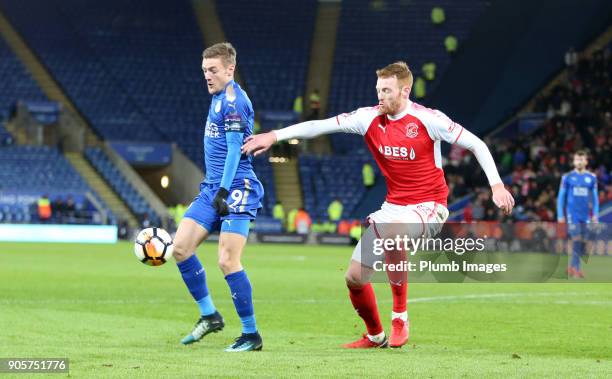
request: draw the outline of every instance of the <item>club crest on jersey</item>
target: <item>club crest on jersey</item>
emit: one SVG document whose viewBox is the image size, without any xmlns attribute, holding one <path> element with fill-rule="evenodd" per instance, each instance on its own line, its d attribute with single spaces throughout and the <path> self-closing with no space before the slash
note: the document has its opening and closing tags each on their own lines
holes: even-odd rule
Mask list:
<svg viewBox="0 0 612 379">
<path fill-rule="evenodd" d="M 416 123 L 412 122 L 406 125 L 406 136 L 409 138 L 414 138 L 418 136 L 418 126 Z"/>
<path fill-rule="evenodd" d="M 219 113 L 221 109 L 221 101 L 218 101 L 216 104 L 214 109 L 216 113 Z"/>
</svg>

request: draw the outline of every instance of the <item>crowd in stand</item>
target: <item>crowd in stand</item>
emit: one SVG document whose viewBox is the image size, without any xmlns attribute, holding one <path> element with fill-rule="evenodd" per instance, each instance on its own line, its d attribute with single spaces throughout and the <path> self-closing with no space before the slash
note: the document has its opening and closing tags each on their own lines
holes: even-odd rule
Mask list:
<svg viewBox="0 0 612 379">
<path fill-rule="evenodd" d="M 588 56 L 580 56 L 571 49 L 566 57 L 566 68 L 562 80 L 548 92 L 538 97 L 535 102 L 534 111 L 547 114 L 543 125 L 531 134 L 512 140 L 486 139 L 487 143 L 503 177 L 510 175 L 512 192 L 518 205 L 512 219 L 548 221 L 556 220 L 556 198 L 561 176 L 572 169 L 571 153 L 583 148 L 589 152 L 589 170 L 597 175 L 600 205 L 612 200 L 612 176 L 610 170 L 612 166 L 612 82 L 609 77 L 612 70 L 610 48 L 606 47 Z M 474 157 L 459 148 L 453 147 L 449 157 L 449 164 L 445 169 L 449 186 L 449 203 L 469 194 L 473 188 L 477 188 L 473 199 L 466 209 L 464 216 L 466 220 L 495 220 L 501 218 L 490 199 L 490 192 L 483 173 Z"/>
<path fill-rule="evenodd" d="M 92 219 L 92 212 L 89 212 L 83 209 L 82 205 L 77 205 L 71 195 L 69 195 L 64 199 L 58 196 L 52 201 L 50 200 L 48 195 L 42 195 L 35 203 L 31 204 L 31 213 L 37 217 L 32 218 L 42 223 L 67 224 L 79 224 L 92 222 L 99 222 L 99 220 Z"/>
</svg>

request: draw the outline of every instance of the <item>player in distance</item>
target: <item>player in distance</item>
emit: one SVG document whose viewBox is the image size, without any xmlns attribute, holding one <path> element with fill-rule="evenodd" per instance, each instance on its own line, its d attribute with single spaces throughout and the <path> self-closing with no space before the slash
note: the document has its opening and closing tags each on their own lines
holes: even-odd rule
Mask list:
<svg viewBox="0 0 612 379">
<path fill-rule="evenodd" d="M 587 236 L 588 232 L 587 223 L 598 223 L 599 204 L 597 186 L 597 179 L 596 175 L 586 170 L 588 162 L 586 151 L 579 150 L 574 153 L 573 158 L 573 162 L 574 170 L 562 176 L 557 201 L 557 214 L 558 222 L 563 223 L 567 222 L 569 235 L 572 243 L 572 251 L 570 264 L 568 267 L 567 272 L 570 277 L 583 278 L 584 276 L 580 266 L 580 259 L 585 253 Z M 592 208 L 589 206 L 592 202 Z"/>
<path fill-rule="evenodd" d="M 248 138 L 242 149 L 243 153 L 257 155 L 267 150 L 276 142 L 295 138 L 306 139 L 337 132 L 361 134 L 386 180 L 387 188 L 386 200 L 379 209 L 368 217 L 370 226 L 366 232 L 380 234 L 375 225 L 386 223 L 403 223 L 407 225 L 418 225 L 418 228 L 411 228 L 409 237 L 417 238 L 422 235 L 432 237 L 437 234 L 448 217 L 447 202 L 448 191 L 441 165 L 440 141 L 455 143 L 473 152 L 486 174 L 492 190 L 494 203 L 508 215 L 514 206 L 514 200 L 509 192 L 505 189 L 490 152 L 484 142 L 439 111 L 426 108 L 409 100 L 413 79 L 412 74 L 405 62 L 396 62 L 377 71 L 376 91 L 378 96 L 378 106 L 361 108 L 350 113 L 323 120 L 306 122 Z M 380 320 L 375 296 L 370 280 L 373 270 L 370 255 L 366 256 L 360 251 L 363 238 L 354 250 L 346 275 L 346 282 L 352 304 L 366 325 L 367 333 L 361 339 L 343 346 L 352 348 L 400 347 L 408 341 L 409 325 L 406 300 L 407 296 L 407 278 L 405 271 L 399 280 L 388 272 L 393 296 L 392 328 L 389 340 L 385 334 Z"/>
<path fill-rule="evenodd" d="M 240 151 L 245 138 L 252 134 L 254 117 L 252 105 L 247 95 L 234 80 L 237 53 L 230 43 L 220 43 L 207 48 L 203 53 L 202 69 L 209 93 L 213 95 L 204 131 L 204 156 L 206 176 L 200 186 L 200 192 L 189 207 L 179 225 L 174 242 L 174 255 L 184 281 L 200 309 L 201 316 L 194 328 L 181 342 L 185 344 L 196 342 L 211 332 L 218 332 L 224 328 L 224 320 L 216 309 L 207 288 L 205 271 L 195 253 L 198 246 L 213 232 L 220 229 L 218 252 L 218 264 L 229 286 L 234 305 L 242 323 L 242 334 L 225 351 L 240 351 L 261 350 L 263 341 L 257 330 L 252 300 L 252 287 L 241 263 L 241 257 L 249 231 L 249 224 L 256 216 L 264 193 L 263 188 L 252 168 L 252 157 L 243 156 Z"/>
</svg>

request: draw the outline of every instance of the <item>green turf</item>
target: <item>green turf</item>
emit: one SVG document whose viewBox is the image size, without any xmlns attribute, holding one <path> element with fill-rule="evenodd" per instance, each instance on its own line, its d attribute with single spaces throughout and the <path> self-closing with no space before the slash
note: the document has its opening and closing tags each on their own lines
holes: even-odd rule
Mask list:
<svg viewBox="0 0 612 379">
<path fill-rule="evenodd" d="M 222 333 L 207 336 L 203 342 L 188 346 L 179 345 L 179 341 L 197 319 L 197 308 L 186 291 L 174 262 L 158 268 L 147 267 L 136 260 L 130 244 L 102 245 L 27 244 L 0 243 L 0 357 L 70 357 L 70 377 L 107 377 L 310 376 L 353 377 L 413 376 L 420 377 L 609 377 L 612 371 L 612 284 L 575 282 L 552 284 L 450 284 L 417 283 L 410 286 L 411 341 L 401 350 L 349 351 L 339 348 L 340 344 L 357 338 L 364 329 L 349 302 L 342 276 L 351 253 L 351 248 L 272 245 L 248 246 L 243 260 L 253 284 L 257 321 L 264 340 L 264 352 L 229 354 L 222 351 L 241 331 L 225 281 L 216 266 L 215 245 L 207 244 L 198 252 L 205 265 L 214 302 L 226 319 L 227 327 Z M 389 328 L 390 292 L 387 285 L 376 284 L 384 327 Z"/>
</svg>

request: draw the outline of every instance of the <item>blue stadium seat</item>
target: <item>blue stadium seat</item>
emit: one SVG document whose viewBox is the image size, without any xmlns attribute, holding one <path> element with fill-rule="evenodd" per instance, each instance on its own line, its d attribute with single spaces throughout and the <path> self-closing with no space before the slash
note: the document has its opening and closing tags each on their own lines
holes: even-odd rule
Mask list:
<svg viewBox="0 0 612 379">
<path fill-rule="evenodd" d="M 375 90 L 376 79 L 375 70 L 395 61 L 402 60 L 407 62 L 415 76 L 421 74 L 421 66 L 430 60 L 436 63 L 436 77 L 440 79 L 451 60 L 445 50 L 443 42 L 445 37 L 450 34 L 455 35 L 460 41 L 466 39 L 472 24 L 485 8 L 485 1 L 464 0 L 454 1 L 447 0 L 443 1 L 426 0 L 419 1 L 385 0 L 381 9 L 373 9 L 369 0 L 343 1 L 338 30 L 329 103 L 329 114 L 333 115 L 354 110 L 359 107 L 375 105 L 377 101 Z M 446 23 L 436 26 L 430 21 L 430 12 L 435 5 L 445 8 Z M 428 92 L 435 88 L 436 81 L 428 84 Z M 333 148 L 339 148 L 340 144 L 335 143 Z M 345 142 L 343 146 L 353 146 Z M 341 149 L 340 153 L 345 153 L 346 149 Z"/>
<path fill-rule="evenodd" d="M 110 210 L 99 197 L 85 182 L 57 149 L 45 146 L 8 146 L 0 148 L 0 189 L 9 193 L 38 193 L 39 195 L 51 193 L 64 194 L 79 194 L 83 195 L 88 192 L 95 197 L 97 202 L 102 205 L 109 218 L 109 223 L 116 223 L 115 217 Z M 0 210 L 3 215 L 3 222 L 32 222 L 31 210 L 28 205 L 4 205 Z M 77 207 L 90 207 L 88 202 L 77 203 Z M 92 207 L 83 210 L 93 211 Z M 96 222 L 92 218 L 90 222 Z"/>
<path fill-rule="evenodd" d="M 85 156 L 92 165 L 110 185 L 123 201 L 127 204 L 131 211 L 141 219 L 146 213 L 153 224 L 160 225 L 160 218 L 153 209 L 137 191 L 132 186 L 110 160 L 106 154 L 98 147 L 85 149 Z"/>
<path fill-rule="evenodd" d="M 240 72 L 247 84 L 247 88 L 256 111 L 265 110 L 291 110 L 294 98 L 304 93 L 307 69 L 313 33 L 317 2 L 313 0 L 296 1 L 289 4 L 283 0 L 270 0 L 263 2 L 247 0 L 236 0 L 232 1 L 216 1 L 218 13 L 226 35 L 238 51 L 238 65 Z"/>
<path fill-rule="evenodd" d="M 330 203 L 336 198 L 340 200 L 344 207 L 342 218 L 349 218 L 365 193 L 362 177 L 362 168 L 364 163 L 368 162 L 376 167 L 369 154 L 354 154 L 345 156 L 324 156 L 302 155 L 299 159 L 298 164 L 302 187 L 304 206 L 314 220 L 328 220 L 327 209 Z"/>
<path fill-rule="evenodd" d="M 0 146 L 6 141 L 8 134 L 2 126 L 2 121 L 8 119 L 10 114 L 10 110 L 19 100 L 42 101 L 47 99 L 26 69 L 8 46 L 3 38 L 0 38 Z"/>
<path fill-rule="evenodd" d="M 260 156 L 253 159 L 253 166 L 257 176 L 263 185 L 265 193 L 263 203 L 263 208 L 259 214 L 266 216 L 270 216 L 272 213 L 272 209 L 276 202 L 275 186 L 273 169 L 267 154 L 263 156 Z"/>
<path fill-rule="evenodd" d="M 200 166 L 203 160 L 202 142 L 204 121 L 211 98 L 202 82 L 201 55 L 204 45 L 190 2 L 186 0 L 172 1 L 112 0 L 96 3 L 73 0 L 40 3 L 34 0 L 15 2 L 0 0 L 0 4 L 10 19 L 102 138 L 111 140 L 174 141 L 193 162 Z M 236 38 L 235 43 L 239 51 L 239 68 L 244 70 L 250 94 L 255 103 L 264 98 L 262 105 L 274 110 L 290 108 L 294 97 L 303 90 L 310 40 L 314 23 L 315 0 L 304 3 L 290 20 L 278 20 L 286 30 L 293 28 L 291 33 L 283 33 L 284 39 L 277 45 L 270 43 L 265 52 L 251 46 L 249 34 Z M 280 15 L 271 2 L 264 7 L 244 1 L 230 5 L 252 10 L 258 17 L 273 20 Z M 273 64 L 274 69 L 283 68 L 273 84 L 264 76 L 272 70 L 249 72 L 249 65 Z M 226 19 L 226 2 L 218 2 L 222 21 Z M 264 27 L 264 32 L 269 34 L 278 30 L 271 24 Z M 301 25 L 310 31 L 305 36 L 296 30 Z M 234 34 L 233 21 L 226 31 L 231 38 Z M 277 47 L 283 58 L 279 61 L 276 56 Z"/>
</svg>

